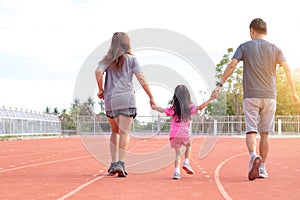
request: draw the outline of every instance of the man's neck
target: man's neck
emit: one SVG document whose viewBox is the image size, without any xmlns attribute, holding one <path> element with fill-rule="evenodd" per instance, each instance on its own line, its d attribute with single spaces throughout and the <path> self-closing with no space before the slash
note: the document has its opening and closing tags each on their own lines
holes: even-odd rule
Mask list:
<svg viewBox="0 0 300 200">
<path fill-rule="evenodd" d="M 265 38 L 265 34 L 256 34 L 252 36 L 252 39 L 264 39 Z"/>
</svg>

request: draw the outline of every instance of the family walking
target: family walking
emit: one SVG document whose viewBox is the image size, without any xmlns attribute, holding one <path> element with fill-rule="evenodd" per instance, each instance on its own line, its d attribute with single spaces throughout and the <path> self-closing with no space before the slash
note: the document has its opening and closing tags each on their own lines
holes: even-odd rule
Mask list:
<svg viewBox="0 0 300 200">
<path fill-rule="evenodd" d="M 299 97 L 297 96 L 291 71 L 282 51 L 276 46 L 263 39 L 267 33 L 267 25 L 262 19 L 256 18 L 251 22 L 249 27 L 251 40 L 240 45 L 234 54 L 231 61 L 226 68 L 215 89 L 208 100 L 198 106 L 191 102 L 190 93 L 185 85 L 179 85 L 175 88 L 170 107 L 166 108 L 162 108 L 155 103 L 153 95 L 140 67 L 136 57 L 132 54 L 130 44 L 130 39 L 126 33 L 121 32 L 117 32 L 112 36 L 111 45 L 107 53 L 99 63 L 95 73 L 99 92 L 97 97 L 104 99 L 106 114 L 111 128 L 110 145 L 111 163 L 107 173 L 112 174 L 116 174 L 120 177 L 126 177 L 127 173 L 125 167 L 126 155 L 130 138 L 129 134 L 131 125 L 133 120 L 137 115 L 135 94 L 133 88 L 133 76 L 135 76 L 149 98 L 149 106 L 153 109 L 172 117 L 169 139 L 171 148 L 175 150 L 175 166 L 173 179 L 181 179 L 180 170 L 182 150 L 185 146 L 184 159 L 182 167 L 187 174 L 195 174 L 189 162 L 191 153 L 191 138 L 190 127 L 191 115 L 205 108 L 212 100 L 217 98 L 223 85 L 233 72 L 239 61 L 243 61 L 243 100 L 244 114 L 246 126 L 246 143 L 250 157 L 248 173 L 248 179 L 253 180 L 257 178 L 267 178 L 266 164 L 269 148 L 269 133 L 274 131 L 274 117 L 276 109 L 276 66 L 279 65 L 283 67 L 291 90 L 291 95 L 294 103 L 299 103 Z M 256 138 L 256 133 L 260 133 L 259 152 L 256 152 L 257 145 Z M 105 80 L 102 79 L 105 73 Z"/>
</svg>

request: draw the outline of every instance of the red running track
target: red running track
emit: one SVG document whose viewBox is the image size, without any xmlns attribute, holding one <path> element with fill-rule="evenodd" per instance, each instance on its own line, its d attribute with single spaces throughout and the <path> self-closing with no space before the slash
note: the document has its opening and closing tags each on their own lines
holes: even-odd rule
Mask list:
<svg viewBox="0 0 300 200">
<path fill-rule="evenodd" d="M 214 199 L 271 199 L 299 199 L 300 195 L 300 147 L 300 138 L 270 138 L 271 147 L 267 167 L 269 175 L 269 179 L 258 179 L 254 181 L 248 181 L 247 175 L 249 156 L 246 150 L 244 138 L 219 138 L 212 151 L 204 159 L 199 159 L 199 152 L 205 138 L 194 138 L 192 157 L 190 163 L 196 173 L 193 175 L 189 175 L 182 171 L 182 179 L 173 181 L 173 163 L 166 159 L 161 160 L 157 159 L 148 162 L 147 166 L 154 167 L 152 171 L 148 169 L 144 174 L 139 168 L 128 167 L 130 172 L 128 178 L 120 178 L 105 175 L 108 167 L 97 160 L 102 157 L 108 160 L 109 156 L 108 148 L 95 138 L 92 146 L 87 145 L 80 137 L 41 139 L 6 141 L 0 142 L 0 198 L 5 200 L 14 199 L 116 199 L 144 200 L 157 199 L 175 200 L 180 199 Z M 137 160 L 142 155 L 148 155 L 164 147 L 168 147 L 168 138 L 161 138 L 137 139 L 131 138 L 129 150 L 135 153 Z M 102 152 L 97 155 L 93 155 L 97 149 Z M 165 163 L 159 168 L 155 163 Z M 144 170 L 145 165 L 140 162 Z M 107 138 L 101 140 L 108 142 Z M 99 149 L 97 144 L 103 147 Z M 138 173 L 133 172 L 136 168 Z M 174 155 L 171 151 L 170 157 Z"/>
</svg>

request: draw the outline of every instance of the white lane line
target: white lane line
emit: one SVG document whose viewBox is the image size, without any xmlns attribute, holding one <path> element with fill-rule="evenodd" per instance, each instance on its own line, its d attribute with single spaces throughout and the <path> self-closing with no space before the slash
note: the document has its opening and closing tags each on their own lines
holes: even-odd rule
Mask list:
<svg viewBox="0 0 300 200">
<path fill-rule="evenodd" d="M 93 183 L 99 180 L 105 176 L 107 175 L 105 173 L 104 175 L 97 177 L 81 185 L 68 193 L 57 199 L 58 200 L 64 200 L 71 197 L 72 196 L 76 193 L 88 186 Z"/>
<path fill-rule="evenodd" d="M 53 161 L 45 162 L 29 165 L 17 167 L 4 170 L 1 170 L 0 173 L 16 170 L 27 168 L 39 166 L 44 165 L 55 163 L 68 161 L 80 159 L 87 158 L 91 158 L 90 154 L 89 156 L 85 156 L 72 158 L 57 160 Z"/>
<path fill-rule="evenodd" d="M 57 153 L 56 151 L 50 151 L 46 152 L 40 152 L 28 153 L 24 154 L 12 155 L 4 156 L 0 156 L 1 159 L 16 157 L 19 157 L 28 156 L 42 154 Z M 78 148 L 77 149 L 67 150 L 69 151 L 64 151 L 64 152 L 68 153 L 66 152 L 71 152 L 84 150 L 86 149 Z"/>
<path fill-rule="evenodd" d="M 217 185 L 217 187 L 219 191 L 226 200 L 232 200 L 232 199 L 228 193 L 227 193 L 222 184 L 220 178 L 219 174 L 220 170 L 225 163 L 237 157 L 242 156 L 248 153 L 246 152 L 247 153 L 243 153 L 232 156 L 226 159 L 218 165 L 214 173 L 215 181 Z"/>
</svg>

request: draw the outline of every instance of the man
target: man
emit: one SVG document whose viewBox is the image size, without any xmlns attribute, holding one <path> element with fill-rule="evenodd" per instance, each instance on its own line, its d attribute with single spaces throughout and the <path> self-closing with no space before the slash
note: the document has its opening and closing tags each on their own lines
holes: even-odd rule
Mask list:
<svg viewBox="0 0 300 200">
<path fill-rule="evenodd" d="M 249 180 L 253 180 L 257 178 L 267 178 L 268 174 L 265 167 L 265 163 L 268 155 L 269 147 L 269 132 L 274 132 L 274 117 L 276 109 L 276 65 L 278 64 L 283 67 L 291 90 L 291 95 L 295 104 L 299 103 L 299 98 L 296 93 L 292 73 L 288 64 L 281 50 L 275 45 L 270 43 L 264 39 L 267 33 L 267 24 L 261 19 L 256 17 L 250 24 L 250 32 L 251 40 L 240 45 L 234 54 L 232 60 L 227 66 L 221 78 L 220 82 L 217 83 L 217 87 L 212 94 L 217 97 L 224 83 L 233 72 L 239 61 L 243 61 L 243 100 L 244 114 L 246 126 L 246 142 L 248 150 L 250 154 L 249 170 L 248 175 Z M 256 135 L 259 131 L 260 135 L 259 150 L 260 155 L 256 155 L 256 145 L 257 147 Z"/>
</svg>

